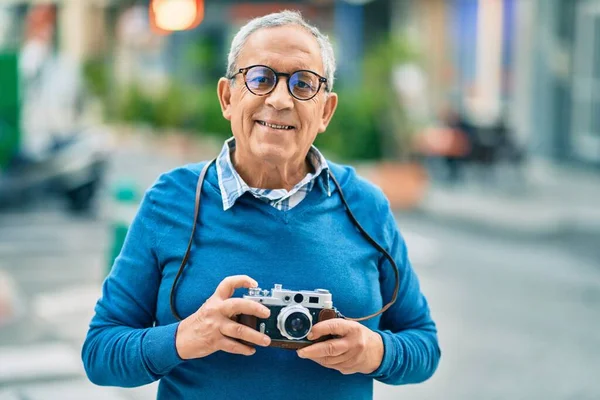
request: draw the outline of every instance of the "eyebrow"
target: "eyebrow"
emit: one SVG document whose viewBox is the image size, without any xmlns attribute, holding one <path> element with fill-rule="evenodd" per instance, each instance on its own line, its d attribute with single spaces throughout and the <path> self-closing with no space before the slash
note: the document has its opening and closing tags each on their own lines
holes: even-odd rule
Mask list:
<svg viewBox="0 0 600 400">
<path fill-rule="evenodd" d="M 302 70 L 300 69 L 314 70 L 314 68 L 312 68 L 307 65 L 303 63 L 299 63 L 298 65 L 298 69 L 299 69 Z"/>
<path fill-rule="evenodd" d="M 299 64 L 295 64 L 293 68 L 288 68 L 286 72 L 290 72 L 291 73 L 300 70 L 309 70 L 317 72 L 316 71 L 316 70 L 310 67 L 302 62 L 297 63 Z M 265 62 L 259 62 L 254 65 L 265 65 L 270 67 L 280 72 L 284 72 L 278 69 L 273 67 L 273 63 L 269 62 L 273 60 L 268 60 Z"/>
</svg>

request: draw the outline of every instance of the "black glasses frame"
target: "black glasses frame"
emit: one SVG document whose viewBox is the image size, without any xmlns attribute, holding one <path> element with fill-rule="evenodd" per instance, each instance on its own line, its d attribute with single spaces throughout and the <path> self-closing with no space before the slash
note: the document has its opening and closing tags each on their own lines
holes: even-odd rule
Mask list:
<svg viewBox="0 0 600 400">
<path fill-rule="evenodd" d="M 309 100 L 313 98 L 318 94 L 320 90 L 322 85 L 325 84 L 325 90 L 328 90 L 328 84 L 327 78 L 321 76 L 315 72 L 310 70 L 304 69 L 298 70 L 291 73 L 284 73 L 275 71 L 274 69 L 268 66 L 259 64 L 257 65 L 252 65 L 247 67 L 241 68 L 236 73 L 229 77 L 229 79 L 234 79 L 238 74 L 242 74 L 244 78 L 244 82 L 247 89 L 253 94 L 257 96 L 264 96 L 268 95 L 273 92 L 277 85 L 281 76 L 286 78 L 286 85 L 288 89 L 289 94 L 296 99 L 301 101 L 305 101 Z M 274 73 L 276 80 L 274 86 L 267 92 L 263 94 L 258 94 L 253 91 L 249 86 L 246 79 L 247 72 L 251 69 L 256 67 L 262 67 L 266 68 L 270 70 Z M 306 72 L 311 73 L 318 77 L 319 85 L 315 93 L 311 97 L 307 98 L 300 98 L 295 95 L 290 87 L 290 77 L 299 72 Z"/>
</svg>

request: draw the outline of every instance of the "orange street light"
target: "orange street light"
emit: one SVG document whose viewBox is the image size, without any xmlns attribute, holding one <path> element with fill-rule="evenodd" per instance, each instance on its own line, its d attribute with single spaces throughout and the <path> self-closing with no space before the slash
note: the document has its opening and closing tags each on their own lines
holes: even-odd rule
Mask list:
<svg viewBox="0 0 600 400">
<path fill-rule="evenodd" d="M 199 25 L 203 19 L 204 15 L 204 0 L 151 0 L 149 10 L 150 23 L 153 29 L 158 32 L 163 34 L 167 34 L 174 31 L 180 31 L 193 29 Z"/>
</svg>

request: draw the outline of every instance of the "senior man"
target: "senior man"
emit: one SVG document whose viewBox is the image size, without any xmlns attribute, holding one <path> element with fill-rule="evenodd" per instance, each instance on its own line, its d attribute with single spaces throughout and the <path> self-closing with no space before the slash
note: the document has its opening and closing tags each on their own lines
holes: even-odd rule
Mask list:
<svg viewBox="0 0 600 400">
<path fill-rule="evenodd" d="M 87 375 L 95 384 L 132 387 L 160 380 L 158 398 L 236 399 L 249 397 L 299 399 L 371 399 L 374 379 L 393 385 L 422 382 L 432 376 L 440 359 L 436 328 L 387 201 L 379 189 L 357 176 L 352 168 L 328 162 L 312 144 L 318 134 L 325 131 L 339 101 L 332 91 L 335 67 L 333 51 L 328 39 L 295 12 L 286 11 L 251 20 L 233 39 L 228 60 L 227 76 L 218 82 L 218 96 L 224 117 L 230 121 L 233 137 L 226 141 L 215 162 L 193 163 L 163 174 L 146 193 L 97 304 L 82 353 Z M 266 305 L 292 302 L 288 296 L 275 298 L 287 289 L 299 292 L 318 289 L 313 306 L 336 311 L 334 319 L 313 315 L 286 322 L 278 321 L 272 331 L 246 321 L 276 321 L 278 309 Z M 264 287 L 279 284 L 285 287 L 268 292 L 256 289 L 260 282 Z M 307 300 L 294 306 L 311 306 Z M 252 297 L 241 296 L 250 290 Z"/>
</svg>

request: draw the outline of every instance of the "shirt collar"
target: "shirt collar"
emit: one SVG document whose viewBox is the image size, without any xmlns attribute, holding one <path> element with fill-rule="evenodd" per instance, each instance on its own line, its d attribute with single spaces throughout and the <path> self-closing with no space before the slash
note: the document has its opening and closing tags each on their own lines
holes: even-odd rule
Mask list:
<svg viewBox="0 0 600 400">
<path fill-rule="evenodd" d="M 307 157 L 315 172 L 310 173 L 289 192 L 281 189 L 271 191 L 257 188 L 251 188 L 236 171 L 231 159 L 231 154 L 235 148 L 235 138 L 232 137 L 226 140 L 216 161 L 217 175 L 223 203 L 223 209 L 227 210 L 233 206 L 238 198 L 247 192 L 251 192 L 255 197 L 270 201 L 277 201 L 291 196 L 296 193 L 299 189 L 308 185 L 311 189 L 319 177 L 323 176 L 323 184 L 328 196 L 331 196 L 330 182 L 328 173 L 323 174 L 324 171 L 328 171 L 329 167 L 325 158 L 319 150 L 313 145 L 309 150 Z M 279 195 L 285 194 L 283 197 L 273 198 Z"/>
</svg>

